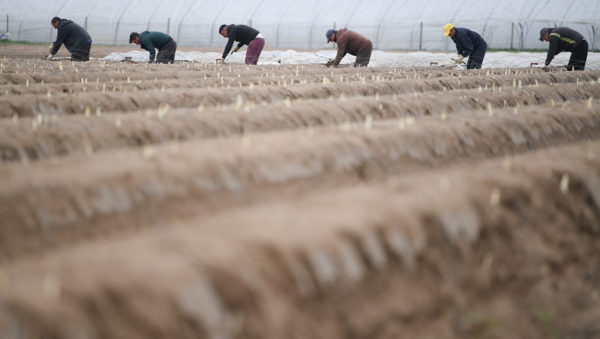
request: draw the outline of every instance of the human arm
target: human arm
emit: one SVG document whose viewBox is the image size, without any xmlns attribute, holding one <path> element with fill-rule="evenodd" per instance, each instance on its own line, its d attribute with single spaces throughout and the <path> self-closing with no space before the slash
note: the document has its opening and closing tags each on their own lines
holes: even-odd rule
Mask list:
<svg viewBox="0 0 600 339">
<path fill-rule="evenodd" d="M 345 50 L 338 47 L 338 51 L 335 58 L 332 63 L 332 64 L 334 67 L 340 64 L 340 63 L 342 59 L 346 54 Z"/>
<path fill-rule="evenodd" d="M 548 66 L 551 62 L 554 57 L 555 56 L 560 53 L 560 40 L 559 38 L 554 36 L 550 36 L 549 41 L 550 44 L 549 47 L 546 60 L 545 62 L 545 66 Z"/>
<path fill-rule="evenodd" d="M 57 38 L 55 42 L 54 41 L 53 46 L 50 52 L 50 54 L 54 55 L 56 54 L 66 38 L 67 34 L 66 29 L 63 29 L 59 28 L 57 32 Z"/>
<path fill-rule="evenodd" d="M 460 34 L 462 35 L 457 35 L 457 49 L 458 53 L 462 55 L 464 57 L 468 57 L 472 52 L 474 47 L 472 42 L 470 38 L 465 34 Z"/>
<path fill-rule="evenodd" d="M 456 45 L 457 53 L 462 56 L 462 52 L 463 52 L 462 48 L 457 44 Z"/>
<path fill-rule="evenodd" d="M 234 52 L 238 52 L 239 50 L 243 45 L 243 43 L 239 43 L 235 48 L 234 47 L 231 53 L 233 54 Z"/>
<path fill-rule="evenodd" d="M 140 41 L 140 45 L 141 47 L 149 52 L 149 62 L 154 62 L 155 56 L 155 47 L 150 39 L 146 37 L 143 41 Z"/>
<path fill-rule="evenodd" d="M 225 49 L 223 53 L 222 58 L 225 59 L 229 53 L 233 45 L 234 41 L 235 41 L 233 36 L 230 36 L 228 41 L 225 47 Z"/>
<path fill-rule="evenodd" d="M 53 54 L 51 53 L 54 46 L 55 45 L 51 44 L 49 46 L 49 53 L 46 58 L 46 60 L 52 60 L 53 58 Z"/>
<path fill-rule="evenodd" d="M 334 67 L 338 65 L 341 61 L 342 59 L 347 53 L 346 51 L 347 39 L 345 39 L 343 35 L 342 36 L 338 36 L 337 41 L 337 43 L 338 47 L 336 56 L 332 64 Z"/>
<path fill-rule="evenodd" d="M 151 42 L 150 45 L 152 46 L 146 49 L 149 51 L 149 62 L 154 62 L 155 58 L 155 49 Z"/>
</svg>

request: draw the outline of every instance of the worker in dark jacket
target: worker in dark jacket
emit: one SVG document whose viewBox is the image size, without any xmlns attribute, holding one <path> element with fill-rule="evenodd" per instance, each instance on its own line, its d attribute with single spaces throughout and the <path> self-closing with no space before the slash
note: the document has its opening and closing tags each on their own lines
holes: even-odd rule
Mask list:
<svg viewBox="0 0 600 339">
<path fill-rule="evenodd" d="M 481 69 L 483 61 L 487 48 L 487 44 L 483 38 L 477 33 L 466 28 L 454 27 L 451 23 L 444 25 L 444 36 L 450 36 L 456 45 L 457 50 L 459 55 L 456 60 L 456 64 L 461 64 L 464 57 L 468 57 L 467 69 Z"/>
<path fill-rule="evenodd" d="M 50 54 L 46 57 L 50 61 L 58 51 L 62 44 L 64 44 L 66 48 L 71 54 L 71 60 L 76 61 L 88 61 L 89 58 L 92 40 L 90 36 L 86 30 L 72 21 L 64 18 L 54 17 L 51 21 L 51 25 L 58 30 L 56 41 L 51 45 Z"/>
<path fill-rule="evenodd" d="M 174 63 L 174 61 L 177 45 L 175 41 L 167 34 L 160 32 L 145 31 L 141 33 L 131 32 L 129 42 L 140 45 L 142 49 L 149 51 L 149 62 L 151 63 L 155 62 L 155 49 L 159 50 L 158 54 L 156 57 L 156 63 Z"/>
<path fill-rule="evenodd" d="M 228 39 L 224 52 L 220 61 L 223 62 L 229 53 L 235 41 L 239 43 L 237 45 L 232 52 L 237 52 L 243 45 L 248 45 L 248 49 L 246 53 L 245 64 L 251 64 L 256 65 L 265 44 L 264 38 L 259 31 L 251 27 L 244 25 L 236 25 L 233 24 L 229 25 L 221 25 L 219 28 L 219 34 Z"/>
<path fill-rule="evenodd" d="M 367 67 L 373 48 L 372 42 L 364 36 L 356 32 L 350 30 L 346 28 L 343 28 L 338 31 L 331 29 L 326 32 L 327 42 L 337 42 L 337 53 L 336 57 L 328 62 L 326 66 L 332 66 L 337 67 L 341 61 L 343 57 L 347 54 L 355 55 L 356 57 L 354 67 Z"/>
<path fill-rule="evenodd" d="M 568 70 L 584 70 L 588 52 L 588 43 L 581 34 L 572 29 L 565 27 L 557 27 L 555 28 L 543 28 L 540 32 L 540 41 L 549 41 L 549 49 L 545 63 L 546 67 L 550 64 L 555 55 L 559 54 L 562 51 L 568 51 L 572 53 L 567 66 Z"/>
</svg>

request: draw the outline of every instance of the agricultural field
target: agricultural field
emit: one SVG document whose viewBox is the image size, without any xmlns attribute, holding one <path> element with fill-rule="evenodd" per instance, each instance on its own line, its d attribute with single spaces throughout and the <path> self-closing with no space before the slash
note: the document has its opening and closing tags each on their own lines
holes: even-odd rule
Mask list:
<svg viewBox="0 0 600 339">
<path fill-rule="evenodd" d="M 600 338 L 600 101 L 600 69 L 569 73 L 558 68 L 495 68 L 469 71 L 443 67 L 411 67 L 327 68 L 321 65 L 247 65 L 186 62 L 164 65 L 94 60 L 86 63 L 41 60 L 32 47 L 22 47 L 24 57 L 0 55 L 0 338 L 215 338 L 514 338 Z"/>
</svg>

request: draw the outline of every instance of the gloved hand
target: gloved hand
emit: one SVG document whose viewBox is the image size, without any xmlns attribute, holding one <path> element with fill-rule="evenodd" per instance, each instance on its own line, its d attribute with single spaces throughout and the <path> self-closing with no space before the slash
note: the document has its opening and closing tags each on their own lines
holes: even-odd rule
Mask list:
<svg viewBox="0 0 600 339">
<path fill-rule="evenodd" d="M 54 46 L 54 45 L 52 42 L 49 46 L 49 52 L 51 53 Z"/>
<path fill-rule="evenodd" d="M 236 46 L 233 50 L 233 52 L 238 52 L 240 48 L 241 47 Z"/>
<path fill-rule="evenodd" d="M 463 56 L 460 54 L 458 54 L 458 55 L 455 62 L 457 64 L 462 64 Z"/>
<path fill-rule="evenodd" d="M 53 54 L 48 54 L 48 57 L 47 55 L 46 60 L 52 60 L 53 58 Z"/>
<path fill-rule="evenodd" d="M 336 59 L 330 59 L 326 64 L 327 68 L 328 67 L 332 66 L 335 60 Z"/>
</svg>

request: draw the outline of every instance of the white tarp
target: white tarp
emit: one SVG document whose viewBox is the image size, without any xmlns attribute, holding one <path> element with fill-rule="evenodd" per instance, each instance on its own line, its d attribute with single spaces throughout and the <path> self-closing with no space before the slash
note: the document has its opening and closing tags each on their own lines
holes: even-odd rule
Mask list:
<svg viewBox="0 0 600 339">
<path fill-rule="evenodd" d="M 533 1 L 511 0 L 429 0 L 245 0 L 210 1 L 184 0 L 93 0 L 89 1 L 71 0 L 1 0 L 0 5 L 0 34 L 5 30 L 7 17 L 13 40 L 49 42 L 55 38 L 56 32 L 50 25 L 50 19 L 55 15 L 73 20 L 88 29 L 95 43 L 126 44 L 131 31 L 155 30 L 169 33 L 182 46 L 224 46 L 225 40 L 216 32 L 220 24 L 249 24 L 262 32 L 266 39 L 266 48 L 303 48 L 318 49 L 326 47 L 324 33 L 329 28 L 349 27 L 372 39 L 376 49 L 451 50 L 453 46 L 449 39 L 442 36 L 442 26 L 449 22 L 481 32 L 491 48 L 546 48 L 544 44 L 538 41 L 538 31 L 545 26 L 569 26 L 583 34 L 593 48 L 599 48 L 600 0 L 539 0 Z"/>
<path fill-rule="evenodd" d="M 380 67 L 384 66 L 393 67 L 440 66 L 454 66 L 451 59 L 456 57 L 456 53 L 408 52 L 390 52 L 374 50 L 368 67 Z M 259 60 L 259 64 L 269 65 L 280 64 L 323 64 L 335 56 L 335 51 L 329 50 L 319 50 L 315 52 L 300 52 L 292 50 L 275 50 L 271 51 L 263 51 Z M 518 53 L 506 52 L 488 52 L 484 58 L 483 68 L 529 67 L 536 62 L 538 67 L 544 66 L 546 54 L 537 52 L 522 52 Z M 209 63 L 215 63 L 216 59 L 221 57 L 221 53 L 213 52 L 186 52 L 177 51 L 175 60 Z M 146 62 L 148 58 L 148 52 L 136 50 L 123 53 L 112 53 L 100 59 L 110 61 L 121 61 L 128 57 L 137 62 Z M 586 66 L 587 69 L 600 69 L 600 53 L 589 53 Z M 571 53 L 561 53 L 554 58 L 551 65 L 556 66 L 566 65 Z M 233 63 L 244 64 L 245 52 L 241 51 L 226 58 L 226 63 Z M 342 64 L 353 64 L 355 56 L 348 55 L 342 60 Z"/>
</svg>

